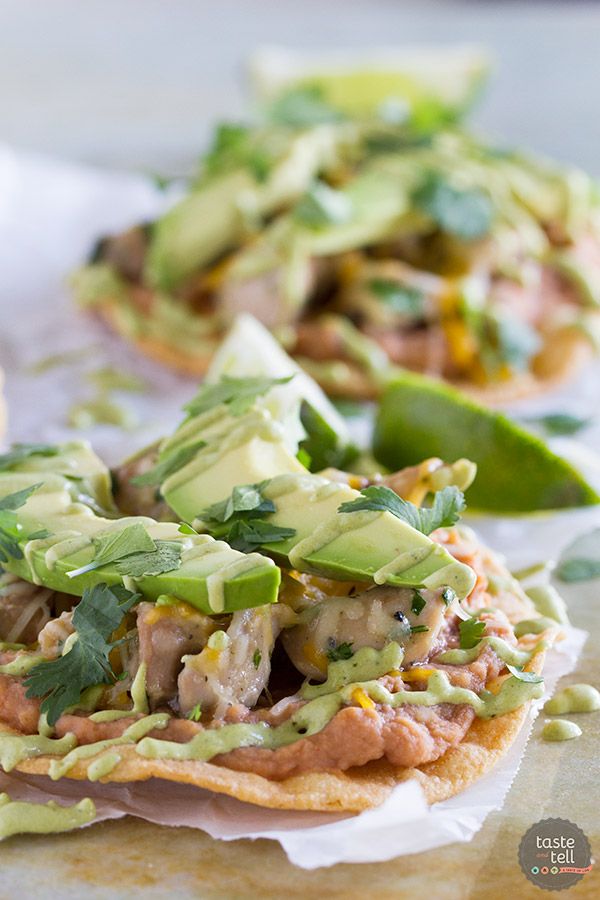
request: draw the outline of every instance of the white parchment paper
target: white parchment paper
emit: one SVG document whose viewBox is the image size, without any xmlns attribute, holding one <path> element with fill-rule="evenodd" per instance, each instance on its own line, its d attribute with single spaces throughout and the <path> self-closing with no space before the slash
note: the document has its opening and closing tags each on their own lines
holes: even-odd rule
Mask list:
<svg viewBox="0 0 600 900">
<path fill-rule="evenodd" d="M 98 236 L 154 216 L 172 200 L 173 192 L 165 194 L 141 176 L 110 173 L 55 162 L 0 146 L 0 363 L 5 370 L 9 417 L 8 440 L 55 441 L 87 436 L 108 462 L 113 463 L 171 429 L 180 418 L 180 407 L 195 391 L 195 383 L 155 367 L 89 317 L 74 311 L 66 285 L 67 272 L 81 263 Z M 381 807 L 354 817 L 267 810 L 194 788 L 157 781 L 128 786 L 87 784 L 0 773 L 0 791 L 7 791 L 13 799 L 75 801 L 84 795 L 94 797 L 100 820 L 131 814 L 164 825 L 197 827 L 222 840 L 263 837 L 279 841 L 292 862 L 307 869 L 343 862 L 378 861 L 472 838 L 489 812 L 500 807 L 516 773 L 540 703 L 531 708 L 527 723 L 504 759 L 493 771 L 456 797 L 429 809 L 416 782 L 399 786 Z M 556 554 L 576 534 L 599 522 L 595 509 L 524 519 L 477 519 L 472 521 L 494 548 L 506 554 L 512 565 L 525 565 Z M 113 427 L 99 425 L 82 434 L 66 426 L 69 406 L 92 393 L 85 376 L 106 364 L 143 375 L 148 385 L 147 393 L 118 398 L 138 415 L 140 427 L 129 433 Z M 600 380 L 596 373 L 549 401 L 528 405 L 528 413 L 559 409 L 586 415 L 599 410 Z M 545 674 L 549 693 L 559 677 L 573 670 L 586 636 L 582 631 L 568 628 L 566 640 L 550 653 Z M 560 439 L 555 447 L 578 461 L 596 484 L 600 483 L 599 429 L 589 428 L 582 441 Z M 83 348 L 88 350 L 85 357 L 36 375 L 31 373 L 31 365 L 48 355 Z"/>
</svg>

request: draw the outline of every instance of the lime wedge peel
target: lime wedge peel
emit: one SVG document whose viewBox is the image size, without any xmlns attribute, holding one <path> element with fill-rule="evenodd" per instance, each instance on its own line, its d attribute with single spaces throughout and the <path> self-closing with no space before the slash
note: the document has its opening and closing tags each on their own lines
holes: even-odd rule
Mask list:
<svg viewBox="0 0 600 900">
<path fill-rule="evenodd" d="M 571 464 L 555 454 L 540 440 L 503 415 L 481 406 L 455 389 L 427 377 L 405 372 L 386 388 L 376 414 L 373 449 L 376 460 L 393 470 L 417 463 L 425 458 L 436 456 L 450 462 L 465 456 L 478 464 L 477 479 L 467 492 L 469 508 L 498 513 L 523 513 L 600 504 L 600 497 Z"/>
</svg>

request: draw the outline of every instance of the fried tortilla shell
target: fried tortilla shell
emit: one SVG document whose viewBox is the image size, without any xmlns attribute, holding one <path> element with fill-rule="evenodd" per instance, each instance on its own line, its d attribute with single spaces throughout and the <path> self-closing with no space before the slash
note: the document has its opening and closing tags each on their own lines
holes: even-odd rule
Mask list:
<svg viewBox="0 0 600 900">
<path fill-rule="evenodd" d="M 480 385 L 467 381 L 453 382 L 455 386 L 486 405 L 492 406 L 503 405 L 544 393 L 574 379 L 593 356 L 592 343 L 582 332 L 573 328 L 566 328 L 546 337 L 543 348 L 534 360 L 533 370 L 497 382 Z M 204 338 L 202 351 L 191 353 L 167 340 L 141 333 L 132 336 L 120 311 L 121 303 L 110 298 L 95 305 L 95 309 L 111 329 L 133 343 L 139 351 L 160 364 L 195 378 L 203 377 L 211 362 L 210 340 Z M 332 396 L 360 401 L 376 400 L 381 388 L 367 372 L 352 363 L 346 363 L 347 373 L 343 379 L 339 380 L 328 375 L 324 367 L 313 367 L 310 360 L 299 360 L 326 392 Z M 217 349 L 219 341 L 215 337 L 213 350 Z"/>
</svg>

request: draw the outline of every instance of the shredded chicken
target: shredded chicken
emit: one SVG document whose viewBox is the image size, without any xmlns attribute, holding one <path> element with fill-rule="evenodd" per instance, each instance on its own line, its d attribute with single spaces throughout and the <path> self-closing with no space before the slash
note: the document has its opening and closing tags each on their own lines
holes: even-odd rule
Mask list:
<svg viewBox="0 0 600 900">
<path fill-rule="evenodd" d="M 340 647 L 348 648 L 350 654 L 365 646 L 381 649 L 392 640 L 404 647 L 404 664 L 424 659 L 428 656 L 444 624 L 449 608 L 444 602 L 439 591 L 422 590 L 418 594 L 411 589 L 383 585 L 367 590 L 350 597 L 331 597 L 307 607 L 300 615 L 300 623 L 286 630 L 282 637 L 285 649 L 297 669 L 309 677 L 322 680 L 326 673 L 328 659 L 345 658 L 337 655 Z M 420 604 L 415 605 L 417 595 L 425 603 L 417 613 Z M 414 633 L 411 628 L 420 629 Z"/>
<path fill-rule="evenodd" d="M 144 602 L 137 607 L 137 624 L 139 636 L 139 663 L 146 663 L 146 691 L 152 708 L 174 701 L 177 691 L 177 679 L 183 664 L 182 659 L 185 655 L 197 653 L 205 646 L 209 636 L 218 626 L 214 619 L 198 612 L 187 604 L 181 603 L 171 606 L 156 607 L 154 603 Z"/>
<path fill-rule="evenodd" d="M 65 595 L 59 595 L 54 591 L 30 583 L 6 571 L 0 577 L 0 640 L 10 643 L 32 644 L 38 639 L 38 635 L 52 616 L 57 599 L 64 605 Z M 74 601 L 71 597 L 69 606 Z"/>
<path fill-rule="evenodd" d="M 126 461 L 112 472 L 115 486 L 115 501 L 119 509 L 127 515 L 146 515 L 159 521 L 172 520 L 173 514 L 157 492 L 157 486 L 137 486 L 131 482 L 133 478 L 144 474 L 153 468 L 156 463 L 158 455 L 158 448 L 156 444 L 147 448 L 132 458 Z"/>
<path fill-rule="evenodd" d="M 59 656 L 66 640 L 75 630 L 72 623 L 72 619 L 73 615 L 72 610 L 61 614 L 58 618 L 50 619 L 41 631 L 38 638 L 40 650 L 45 657 L 50 658 L 54 658 Z"/>
<path fill-rule="evenodd" d="M 188 657 L 178 680 L 180 708 L 185 714 L 199 704 L 203 712 L 210 712 L 214 718 L 222 718 L 230 707 L 239 703 L 252 708 L 270 679 L 271 656 L 276 639 L 285 621 L 293 614 L 284 607 L 261 606 L 257 608 L 239 611 L 234 613 L 221 648 L 208 646 L 200 654 Z"/>
</svg>

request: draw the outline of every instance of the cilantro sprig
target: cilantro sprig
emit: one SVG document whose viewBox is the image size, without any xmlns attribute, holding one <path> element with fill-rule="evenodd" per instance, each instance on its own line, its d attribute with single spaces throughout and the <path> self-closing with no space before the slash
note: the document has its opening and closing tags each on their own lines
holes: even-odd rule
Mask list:
<svg viewBox="0 0 600 900">
<path fill-rule="evenodd" d="M 279 526 L 273 523 L 264 521 L 265 517 L 275 512 L 276 508 L 274 502 L 264 496 L 263 490 L 268 481 L 255 484 L 236 486 L 229 497 L 207 508 L 200 516 L 212 535 L 226 541 L 235 549 L 245 552 L 251 552 L 265 544 L 283 541 L 296 535 L 295 529 Z"/>
<path fill-rule="evenodd" d="M 253 404 L 257 398 L 264 395 L 275 386 L 288 383 L 293 376 L 278 378 L 255 377 L 251 378 L 237 378 L 225 376 L 216 384 L 206 384 L 202 386 L 196 395 L 184 408 L 190 416 L 197 416 L 221 404 L 227 405 L 230 413 L 236 417 L 243 415 Z"/>
<path fill-rule="evenodd" d="M 68 577 L 74 578 L 103 566 L 114 563 L 119 574 L 135 577 L 160 574 L 177 568 L 180 563 L 181 545 L 176 542 L 162 541 L 154 541 L 140 522 L 122 529 L 106 533 L 93 539 L 95 554 L 92 562 L 66 573 Z"/>
<path fill-rule="evenodd" d="M 477 239 L 486 235 L 491 228 L 493 217 L 493 207 L 489 196 L 483 191 L 477 188 L 467 189 L 458 189 L 448 182 L 444 175 L 435 171 L 430 171 L 412 195 L 412 199 L 415 206 L 431 218 L 440 229 L 466 241 Z"/>
<path fill-rule="evenodd" d="M 472 649 L 479 643 L 483 636 L 485 631 L 485 622 L 478 620 L 475 616 L 468 619 L 462 620 L 459 624 L 460 649 Z"/>
<path fill-rule="evenodd" d="M 456 486 L 448 486 L 435 493 L 432 507 L 418 507 L 409 501 L 403 499 L 387 486 L 378 485 L 365 488 L 359 493 L 363 496 L 341 504 L 338 510 L 341 513 L 350 513 L 363 510 L 386 511 L 391 513 L 425 535 L 441 527 L 449 527 L 455 524 L 466 505 L 463 494 Z"/>
<path fill-rule="evenodd" d="M 73 613 L 73 624 L 77 637 L 66 654 L 56 659 L 42 662 L 33 667 L 25 679 L 26 693 L 27 698 L 43 697 L 41 713 L 46 715 L 49 724 L 54 725 L 65 710 L 79 702 L 82 694 L 87 688 L 101 684 L 109 684 L 117 680 L 109 659 L 110 652 L 122 642 L 111 642 L 110 638 L 119 627 L 127 613 L 141 598 L 140 594 L 130 592 L 123 587 L 100 584 L 85 590 Z"/>
<path fill-rule="evenodd" d="M 6 471 L 11 469 L 33 456 L 51 457 L 59 454 L 59 448 L 53 445 L 37 443 L 15 443 L 8 452 L 0 455 L 0 471 Z"/>
<path fill-rule="evenodd" d="M 522 667 L 506 664 L 506 667 L 512 675 L 520 681 L 524 682 L 537 684 L 543 682 L 543 676 L 540 675 L 534 672 L 524 671 Z"/>
<path fill-rule="evenodd" d="M 353 642 L 342 642 L 329 648 L 326 652 L 327 659 L 331 662 L 350 659 L 354 655 L 353 646 Z"/>
<path fill-rule="evenodd" d="M 155 486 L 159 486 L 171 475 L 178 471 L 190 462 L 202 448 L 206 446 L 206 442 L 201 439 L 190 444 L 181 447 L 176 450 L 157 462 L 155 466 L 146 472 L 131 479 L 131 484 L 137 487 Z"/>
</svg>

